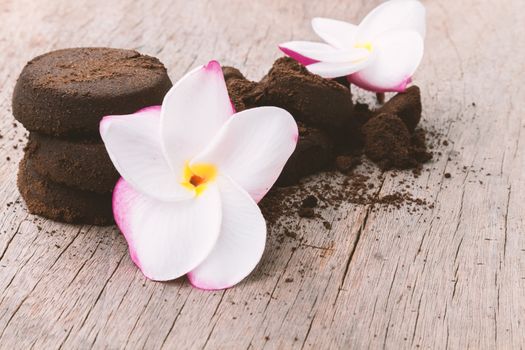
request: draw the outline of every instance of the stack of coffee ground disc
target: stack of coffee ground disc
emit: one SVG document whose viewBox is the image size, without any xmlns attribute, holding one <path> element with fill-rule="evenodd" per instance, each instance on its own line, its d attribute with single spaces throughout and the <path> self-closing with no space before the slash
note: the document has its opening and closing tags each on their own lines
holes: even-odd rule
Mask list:
<svg viewBox="0 0 525 350">
<path fill-rule="evenodd" d="M 19 165 L 18 184 L 19 190 L 30 212 L 60 222 L 104 225 L 112 223 L 111 194 L 119 175 L 111 163 L 99 134 L 99 122 L 104 116 L 130 114 L 144 107 L 161 104 L 164 96 L 172 85 L 165 68 L 158 59 L 130 50 L 103 48 L 75 48 L 55 51 L 36 57 L 25 66 L 15 86 L 13 98 L 13 114 L 30 133 L 24 157 Z"/>
</svg>

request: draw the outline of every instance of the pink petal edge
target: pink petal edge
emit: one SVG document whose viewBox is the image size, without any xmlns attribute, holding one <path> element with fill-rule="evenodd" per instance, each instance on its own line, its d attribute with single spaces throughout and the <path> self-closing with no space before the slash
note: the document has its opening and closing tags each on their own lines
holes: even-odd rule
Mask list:
<svg viewBox="0 0 525 350">
<path fill-rule="evenodd" d="M 315 63 L 319 62 L 319 61 L 311 59 L 296 52 L 287 48 L 280 46 L 278 46 L 281 51 L 286 55 L 294 59 L 300 63 L 301 64 L 305 66 Z"/>
<path fill-rule="evenodd" d="M 113 191 L 112 200 L 112 206 L 114 218 L 118 228 L 124 236 L 128 244 L 129 253 L 132 260 L 141 271 L 142 271 L 141 265 L 137 255 L 132 241 L 128 235 L 125 233 L 129 231 L 129 224 L 126 218 L 126 214 L 129 209 L 126 204 L 120 201 L 119 197 L 121 194 L 131 190 L 130 185 L 121 177 L 118 181 Z"/>
<path fill-rule="evenodd" d="M 396 86 L 392 88 L 387 89 L 375 86 L 370 84 L 361 78 L 358 73 L 354 73 L 354 74 L 347 76 L 347 80 L 351 83 L 361 88 L 369 91 L 378 93 L 395 92 L 404 92 L 409 84 L 412 83 L 412 77 L 408 77 L 404 79 L 401 83 Z"/>
<path fill-rule="evenodd" d="M 234 115 L 236 112 L 236 110 L 233 102 L 230 97 L 230 102 L 233 113 Z M 233 115 L 232 116 L 233 118 Z"/>
<path fill-rule="evenodd" d="M 192 286 L 193 287 L 200 290 L 207 291 L 216 291 L 228 289 L 232 287 L 233 287 L 233 285 L 227 286 L 223 288 L 216 288 L 212 286 L 205 283 L 197 283 L 195 278 L 191 272 L 186 275 L 188 280 Z"/>
<path fill-rule="evenodd" d="M 162 106 L 160 105 L 152 105 L 154 106 L 150 106 L 142 108 L 133 114 L 142 113 L 140 112 L 156 111 L 160 112 Z"/>
<path fill-rule="evenodd" d="M 226 83 L 224 77 L 223 70 L 222 72 L 222 67 L 218 61 L 216 60 L 210 60 L 207 65 L 204 66 L 204 69 L 208 72 L 216 74 L 218 74 L 221 78 L 227 90 Z M 236 114 L 235 106 L 234 106 L 230 96 L 229 98 L 232 110 L 232 114 Z"/>
<path fill-rule="evenodd" d="M 211 60 L 204 66 L 205 70 L 210 71 L 216 73 L 220 73 L 222 76 L 222 69 L 220 63 L 216 60 Z"/>
</svg>

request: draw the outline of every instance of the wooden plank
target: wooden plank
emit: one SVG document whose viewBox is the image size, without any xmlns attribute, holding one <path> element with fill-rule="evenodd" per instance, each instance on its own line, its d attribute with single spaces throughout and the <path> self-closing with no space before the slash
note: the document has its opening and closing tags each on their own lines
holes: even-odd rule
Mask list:
<svg viewBox="0 0 525 350">
<path fill-rule="evenodd" d="M 24 63 L 35 55 L 57 48 L 76 46 L 108 46 L 134 48 L 162 59 L 174 81 L 195 65 L 213 58 L 240 68 L 252 79 L 260 78 L 279 54 L 275 44 L 290 39 L 316 39 L 309 26 L 311 16 L 324 16 L 357 21 L 379 2 L 362 0 L 325 2 L 268 0 L 258 2 L 236 1 L 151 1 L 147 2 L 83 0 L 74 3 L 58 0 L 42 2 L 9 0 L 0 2 L 0 48 L 2 53 L 0 101 L 0 254 L 0 348 L 211 348 L 281 349 L 286 348 L 404 348 L 501 349 L 525 347 L 525 243 L 522 199 L 525 195 L 524 119 L 525 91 L 521 84 L 524 80 L 525 44 L 519 34 L 525 23 L 525 3 L 519 0 L 491 1 L 425 1 L 429 17 L 427 54 L 415 81 L 422 87 L 426 126 L 439 131 L 451 144 L 438 146 L 440 153 L 417 180 L 408 172 L 378 174 L 378 196 L 393 193 L 404 180 L 410 182 L 412 195 L 434 204 L 434 208 L 420 211 L 378 209 L 346 203 L 338 208 L 329 207 L 319 212 L 332 228 L 316 220 L 302 219 L 295 215 L 271 224 L 267 250 L 257 271 L 238 287 L 222 292 L 204 292 L 192 288 L 183 279 L 168 283 L 148 282 L 129 260 L 126 244 L 117 229 L 58 224 L 27 214 L 16 188 L 16 169 L 27 132 L 12 120 L 10 100 L 15 80 Z M 309 179 L 311 185 L 334 178 L 334 173 Z M 283 237 L 284 229 L 297 231 L 298 238 Z"/>
</svg>

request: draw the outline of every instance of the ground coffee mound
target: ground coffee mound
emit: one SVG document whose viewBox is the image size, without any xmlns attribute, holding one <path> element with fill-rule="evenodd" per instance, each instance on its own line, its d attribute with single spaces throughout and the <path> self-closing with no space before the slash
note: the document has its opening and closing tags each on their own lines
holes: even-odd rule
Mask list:
<svg viewBox="0 0 525 350">
<path fill-rule="evenodd" d="M 384 104 L 377 112 L 377 114 L 386 113 L 395 115 L 402 120 L 410 131 L 413 131 L 419 123 L 421 119 L 422 107 L 419 87 L 415 86 L 410 86 L 404 93 L 400 93 L 396 95 Z"/>
<path fill-rule="evenodd" d="M 259 106 L 270 105 L 278 106 L 289 111 L 300 125 L 298 146 L 281 175 L 278 185 L 290 185 L 298 182 L 300 178 L 319 171 L 335 168 L 347 173 L 360 162 L 360 158 L 363 153 L 382 168 L 386 170 L 394 168 L 403 169 L 411 168 L 418 169 L 431 158 L 431 154 L 427 151 L 424 131 L 416 129 L 421 117 L 422 110 L 419 87 L 415 86 L 409 88 L 406 92 L 397 94 L 378 110 L 372 111 L 368 105 L 361 103 L 353 104 L 350 90 L 338 81 L 325 79 L 313 74 L 294 60 L 289 58 L 281 58 L 276 61 L 267 75 L 259 82 L 248 81 L 238 69 L 224 66 L 223 70 L 231 99 L 238 111 Z M 306 131 L 316 129 L 316 133 L 306 133 Z M 319 137 L 319 133 L 324 133 L 325 137 Z"/>
<path fill-rule="evenodd" d="M 298 122 L 300 135 L 296 150 L 286 165 L 278 181 L 277 185 L 290 187 L 274 188 L 261 204 L 264 212 L 271 221 L 279 216 L 295 213 L 302 217 L 316 217 L 315 209 L 302 206 L 301 193 L 318 196 L 321 202 L 338 206 L 343 201 L 367 205 L 384 205 L 399 208 L 406 202 L 419 206 L 428 205 L 403 190 L 380 198 L 368 173 L 375 172 L 369 169 L 365 174 L 353 171 L 362 161 L 363 156 L 384 170 L 397 169 L 412 169 L 416 176 L 420 173 L 422 164 L 431 159 L 432 155 L 427 149 L 425 131 L 417 127 L 421 119 L 422 108 L 419 88 L 415 86 L 409 88 L 406 92 L 397 94 L 379 109 L 373 111 L 366 103 L 354 103 L 346 80 L 328 80 L 310 73 L 306 68 L 289 58 L 279 58 L 267 75 L 259 82 L 248 81 L 237 68 L 223 67 L 228 90 L 233 103 L 238 111 L 259 106 L 274 105 L 288 110 Z M 304 176 L 335 169 L 347 177 L 337 185 L 331 181 L 320 183 L 314 186 L 296 186 Z"/>
<path fill-rule="evenodd" d="M 335 81 L 325 79 L 319 76 L 309 73 L 307 69 L 290 58 L 279 58 L 274 64 L 266 76 L 258 83 L 248 81 L 235 68 L 227 67 L 223 69 L 231 98 L 237 109 L 251 108 L 261 106 L 275 106 L 283 108 L 290 112 L 296 120 L 310 126 L 321 129 L 330 134 L 336 143 L 342 138 L 348 139 L 357 135 L 352 135 L 355 128 L 355 123 L 352 119 L 353 104 L 350 90 Z"/>
<path fill-rule="evenodd" d="M 313 174 L 328 168 L 333 160 L 334 153 L 334 144 L 330 137 L 321 130 L 306 126 L 300 122 L 299 127 L 299 139 L 295 151 L 286 164 L 280 176 L 277 181 L 277 185 L 282 186 L 287 186 L 297 183 L 303 177 L 307 175 Z"/>
<path fill-rule="evenodd" d="M 362 128 L 365 141 L 365 146 L 364 150 L 366 155 L 383 169 L 396 168 L 409 168 L 415 166 L 410 155 L 410 151 L 411 139 L 409 131 L 403 121 L 395 115 L 383 113 L 370 119 Z"/>
</svg>

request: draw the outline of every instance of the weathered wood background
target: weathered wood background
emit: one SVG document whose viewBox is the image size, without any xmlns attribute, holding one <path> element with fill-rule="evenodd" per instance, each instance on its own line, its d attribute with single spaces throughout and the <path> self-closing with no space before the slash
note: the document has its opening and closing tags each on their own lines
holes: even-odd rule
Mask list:
<svg viewBox="0 0 525 350">
<path fill-rule="evenodd" d="M 289 238 L 280 243 L 275 239 L 287 223 L 272 226 L 267 250 L 257 271 L 238 287 L 222 292 L 205 292 L 194 289 L 183 279 L 169 283 L 149 283 L 129 260 L 125 241 L 116 229 L 58 224 L 28 215 L 15 184 L 17 164 L 22 154 L 25 130 L 13 124 L 10 101 L 15 80 L 26 61 L 49 50 L 75 46 L 107 46 L 137 49 L 162 59 L 174 81 L 192 67 L 213 58 L 240 68 L 252 79 L 260 78 L 279 55 L 275 45 L 288 39 L 316 39 L 308 24 L 311 17 L 324 16 L 357 21 L 380 0 L 290 1 L 286 0 L 130 1 L 1 0 L 0 5 L 0 231 L 0 347 L 5 349 L 106 348 L 223 348 L 278 349 L 299 348 L 322 349 L 402 348 L 451 349 L 517 349 L 525 347 L 525 174 L 525 87 L 525 0 L 427 0 L 428 32 L 425 59 L 415 81 L 423 90 L 425 125 L 442 131 L 451 144 L 439 146 L 442 156 L 437 156 L 412 186 L 412 195 L 436 204 L 434 208 L 409 214 L 407 210 L 378 210 L 347 204 L 321 212 L 333 224 L 330 230 L 317 221 L 295 218 L 300 241 Z M 384 173 L 380 196 L 394 191 L 401 180 L 413 178 L 409 171 L 394 178 Z"/>
</svg>

